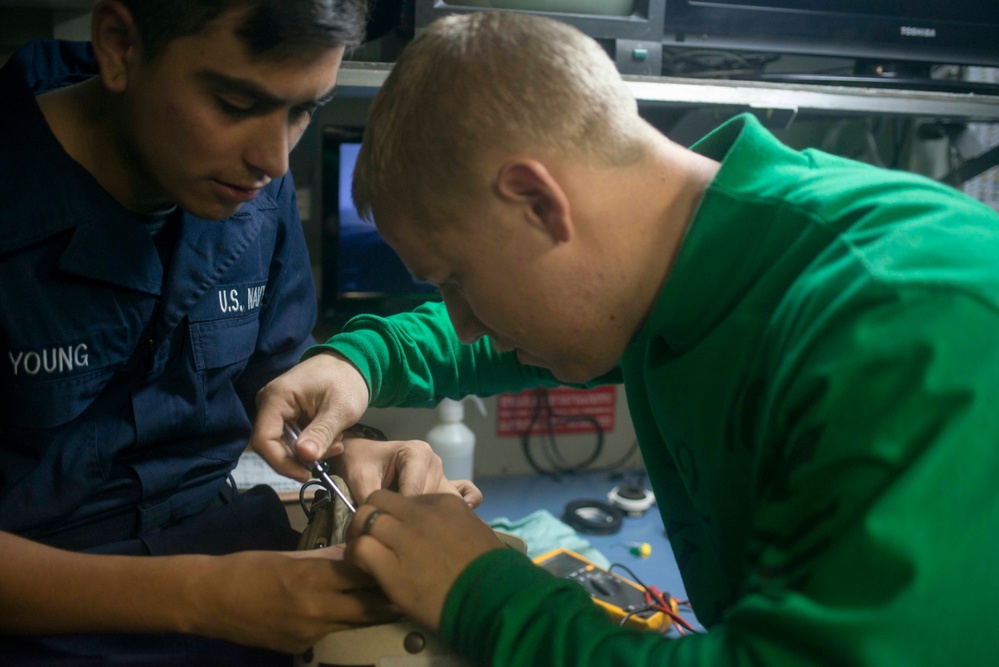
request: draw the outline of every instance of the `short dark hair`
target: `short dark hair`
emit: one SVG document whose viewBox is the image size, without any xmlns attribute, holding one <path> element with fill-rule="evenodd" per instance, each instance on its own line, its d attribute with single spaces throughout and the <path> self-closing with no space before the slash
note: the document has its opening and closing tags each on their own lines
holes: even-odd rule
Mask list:
<svg viewBox="0 0 999 667">
<path fill-rule="evenodd" d="M 368 10 L 368 0 L 120 0 L 131 12 L 142 41 L 144 55 L 147 60 L 153 60 L 176 38 L 198 33 L 210 22 L 232 9 L 252 8 L 238 34 L 244 41 L 251 55 L 279 59 L 313 50 L 324 50 L 339 46 L 356 47 L 364 41 Z"/>
</svg>

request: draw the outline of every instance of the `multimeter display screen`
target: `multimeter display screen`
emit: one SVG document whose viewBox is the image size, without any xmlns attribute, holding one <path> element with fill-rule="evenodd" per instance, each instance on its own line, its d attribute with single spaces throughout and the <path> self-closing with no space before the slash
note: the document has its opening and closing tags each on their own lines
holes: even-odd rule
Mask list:
<svg viewBox="0 0 999 667">
<path fill-rule="evenodd" d="M 559 578 L 564 578 L 586 567 L 587 563 L 578 559 L 574 558 L 570 555 L 565 553 L 560 553 L 552 558 L 543 562 L 541 565 L 548 571 Z"/>
</svg>

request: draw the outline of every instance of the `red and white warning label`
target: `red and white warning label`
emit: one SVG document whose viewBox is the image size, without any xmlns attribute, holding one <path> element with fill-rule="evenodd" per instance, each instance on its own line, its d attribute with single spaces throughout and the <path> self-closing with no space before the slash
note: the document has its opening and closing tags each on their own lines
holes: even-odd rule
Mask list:
<svg viewBox="0 0 999 667">
<path fill-rule="evenodd" d="M 563 387 L 547 389 L 547 398 L 542 397 L 544 393 L 534 389 L 515 394 L 502 394 L 497 397 L 497 435 L 503 437 L 524 435 L 529 427 L 532 435 L 551 433 L 562 434 L 591 433 L 596 431 L 596 427 L 589 417 L 596 421 L 604 432 L 612 432 L 614 427 L 616 403 L 616 386 L 606 386 L 590 389 L 578 389 Z"/>
</svg>

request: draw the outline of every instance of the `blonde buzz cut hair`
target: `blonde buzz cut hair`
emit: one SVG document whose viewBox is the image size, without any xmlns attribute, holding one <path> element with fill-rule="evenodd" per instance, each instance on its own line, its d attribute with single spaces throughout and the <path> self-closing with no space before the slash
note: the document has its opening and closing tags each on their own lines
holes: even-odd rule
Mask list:
<svg viewBox="0 0 999 667">
<path fill-rule="evenodd" d="M 489 153 L 527 151 L 535 155 L 577 155 L 611 165 L 635 163 L 642 155 L 641 136 L 647 125 L 639 118 L 636 100 L 622 80 L 612 60 L 597 42 L 565 23 L 534 15 L 497 11 L 448 16 L 433 23 L 407 46 L 373 101 L 353 180 L 353 202 L 363 217 L 371 219 L 373 202 L 385 201 L 417 221 L 444 216 L 448 205 L 484 186 L 475 181 L 477 158 Z"/>
</svg>

